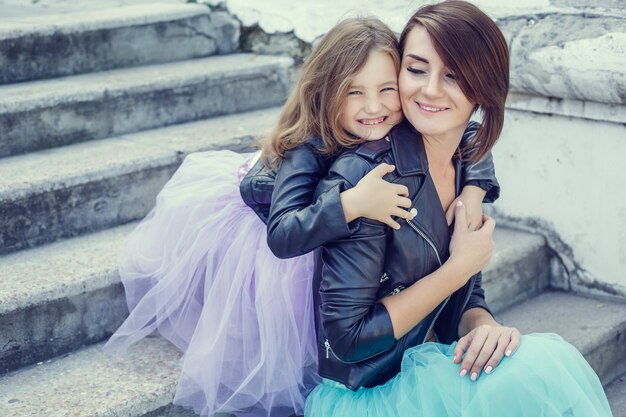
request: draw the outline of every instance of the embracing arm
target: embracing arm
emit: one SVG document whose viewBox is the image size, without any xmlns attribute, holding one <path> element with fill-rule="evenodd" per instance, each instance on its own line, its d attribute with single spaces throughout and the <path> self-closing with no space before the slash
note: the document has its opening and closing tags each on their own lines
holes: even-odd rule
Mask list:
<svg viewBox="0 0 626 417">
<path fill-rule="evenodd" d="M 340 195 L 341 189 L 337 187 L 332 188 L 315 198 L 315 191 L 320 179 L 326 175 L 331 160 L 322 156 L 309 146 L 304 145 L 286 152 L 277 173 L 273 191 L 269 216 L 267 242 L 273 253 L 280 258 L 287 258 L 301 255 L 309 252 L 330 240 L 340 239 L 349 235 L 350 231 L 344 215 Z"/>
<path fill-rule="evenodd" d="M 326 176 L 332 158 L 318 154 L 307 144 L 287 152 L 276 176 L 268 222 L 268 244 L 273 253 L 280 258 L 287 258 L 307 253 L 328 242 L 348 237 L 362 216 L 383 222 L 394 228 L 401 227 L 395 219 L 405 219 L 413 217 L 407 209 L 411 207 L 411 201 L 407 198 L 408 190 L 405 186 L 389 183 L 383 179 L 384 175 L 394 170 L 393 166 L 382 163 L 364 174 L 354 187 L 346 188 L 341 182 L 314 197 L 316 188 L 321 178 Z"/>
<path fill-rule="evenodd" d="M 462 184 L 465 189 L 468 186 L 474 186 L 482 189 L 485 193 L 483 202 L 488 203 L 492 203 L 499 197 L 500 191 L 500 187 L 495 174 L 495 169 L 491 152 L 488 152 L 482 159 L 475 163 L 469 162 L 463 164 L 462 171 Z M 480 126 L 479 123 L 472 121 L 468 125 L 463 135 L 460 145 L 463 149 L 474 136 Z"/>
</svg>

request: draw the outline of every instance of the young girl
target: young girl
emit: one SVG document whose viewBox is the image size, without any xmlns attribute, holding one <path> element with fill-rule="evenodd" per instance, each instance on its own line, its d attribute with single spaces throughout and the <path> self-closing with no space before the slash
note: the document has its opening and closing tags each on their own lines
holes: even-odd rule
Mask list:
<svg viewBox="0 0 626 417">
<path fill-rule="evenodd" d="M 314 292 L 318 329 L 319 374 L 325 379 L 307 398 L 305 417 L 413 417 L 417 416 L 520 417 L 607 417 L 612 415 L 598 378 L 579 352 L 555 334 L 534 334 L 521 337 L 517 330 L 495 322 L 485 301 L 479 272 L 487 263 L 493 251 L 492 234 L 496 223 L 487 216 L 479 231 L 467 230 L 463 204 L 457 201 L 460 174 L 458 152 L 464 130 L 472 114 L 480 108 L 484 122 L 473 139 L 474 159 L 489 151 L 501 132 L 509 81 L 508 46 L 501 32 L 493 21 L 472 4 L 453 0 L 420 8 L 409 21 L 400 38 L 403 56 L 399 79 L 399 95 L 406 120 L 391 129 L 388 140 L 364 143 L 343 153 L 330 168 L 329 175 L 319 183 L 318 193 L 334 188 L 349 189 L 373 167 L 382 162 L 397 166 L 386 178 L 391 182 L 407 186 L 416 215 L 396 231 L 380 222 L 363 219 L 347 238 L 324 244 Z M 451 206 L 457 211 L 453 234 L 449 230 L 443 211 Z M 350 85 L 363 84 L 359 72 Z M 350 106 L 346 100 L 340 112 L 349 112 Z"/>
<path fill-rule="evenodd" d="M 184 352 L 181 377 L 174 403 L 190 407 L 203 416 L 223 411 L 244 415 L 286 416 L 303 411 L 304 396 L 319 382 L 311 289 L 313 258 L 310 254 L 282 261 L 272 254 L 265 238 L 281 258 L 297 256 L 333 239 L 349 236 L 363 216 L 398 227 L 397 220 L 411 218 L 406 187 L 386 183 L 380 178 L 393 169 L 385 164 L 375 169 L 351 190 L 331 189 L 314 199 L 315 188 L 339 150 L 370 140 L 381 140 L 402 117 L 397 90 L 398 46 L 394 34 L 377 19 L 351 19 L 338 24 L 320 42 L 301 69 L 300 77 L 281 115 L 278 127 L 265 144 L 264 160 L 279 165 L 269 218 L 269 236 L 265 225 L 242 200 L 238 186 L 248 167 L 248 156 L 225 151 L 190 154 L 158 196 L 156 206 L 127 239 L 121 253 L 120 271 L 131 315 L 104 347 L 111 353 L 119 352 L 156 329 Z M 466 169 L 466 183 L 486 186 L 497 195 L 491 160 L 487 159 Z M 257 175 L 246 183 L 266 202 L 273 184 L 261 183 Z M 471 185 L 469 201 L 479 217 L 484 191 Z M 466 133 L 469 138 L 476 130 L 475 126 Z M 290 246 L 280 246 L 289 237 Z"/>
</svg>

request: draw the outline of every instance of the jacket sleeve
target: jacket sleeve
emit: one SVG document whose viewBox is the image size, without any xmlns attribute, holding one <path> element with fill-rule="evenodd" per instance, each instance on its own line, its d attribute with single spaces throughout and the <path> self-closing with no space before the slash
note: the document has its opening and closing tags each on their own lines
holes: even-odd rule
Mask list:
<svg viewBox="0 0 626 417">
<path fill-rule="evenodd" d="M 484 290 L 482 287 L 482 274 L 483 273 L 479 272 L 476 277 L 467 305 L 465 307 L 464 312 L 472 308 L 480 307 L 484 309 L 488 312 L 493 316 L 493 315 L 486 302 L 485 297 Z"/>
<path fill-rule="evenodd" d="M 489 152 L 479 161 L 475 163 L 464 163 L 462 167 L 462 186 L 473 185 L 480 187 L 487 192 L 483 201 L 486 203 L 493 203 L 499 197 L 500 191 L 500 187 L 495 175 L 495 168 L 491 152 Z M 462 149 L 473 138 L 480 126 L 478 122 L 470 122 L 467 127 L 463 135 L 460 146 Z"/>
<path fill-rule="evenodd" d="M 326 176 L 330 162 L 329 158 L 321 156 L 310 146 L 304 145 L 287 152 L 280 166 L 276 176 L 267 226 L 267 244 L 277 258 L 290 258 L 310 252 L 327 242 L 349 236 L 350 230 L 346 222 L 340 199 L 341 187 L 334 187 L 315 197 L 316 188 L 321 178 Z"/>
<path fill-rule="evenodd" d="M 376 300 L 385 261 L 387 225 L 372 220 L 362 219 L 349 237 L 326 244 L 322 249 L 322 262 L 320 292 L 320 315 L 323 331 L 333 353 L 343 362 L 358 362 L 390 349 L 395 343 L 391 319 L 384 305 Z M 346 189 L 352 187 L 353 183 L 331 172 L 329 177 L 320 183 L 320 189 L 324 192 L 340 185 Z M 366 172 L 372 167 L 367 167 Z M 365 253 L 369 255 L 359 256 Z"/>
</svg>

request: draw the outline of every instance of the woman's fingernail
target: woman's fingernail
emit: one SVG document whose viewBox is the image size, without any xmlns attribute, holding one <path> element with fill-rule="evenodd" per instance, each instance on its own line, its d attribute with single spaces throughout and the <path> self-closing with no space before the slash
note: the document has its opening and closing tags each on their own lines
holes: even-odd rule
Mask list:
<svg viewBox="0 0 626 417">
<path fill-rule="evenodd" d="M 478 379 L 478 374 L 475 372 L 471 374 L 471 379 L 472 381 L 476 381 L 477 377 Z"/>
<path fill-rule="evenodd" d="M 492 366 L 487 366 L 487 369 L 486 367 L 485 372 L 486 374 L 490 374 L 491 373 L 493 369 Z"/>
<path fill-rule="evenodd" d="M 467 374 L 467 371 L 464 369 L 462 369 L 460 373 L 460 376 L 463 377 Z"/>
<path fill-rule="evenodd" d="M 453 359 L 453 362 L 456 362 L 457 358 L 456 354 Z"/>
<path fill-rule="evenodd" d="M 463 206 L 463 203 L 461 201 L 457 201 L 456 206 L 459 207 Z"/>
<path fill-rule="evenodd" d="M 510 357 L 512 353 L 512 350 L 508 349 L 510 350 L 507 350 L 505 354 L 508 358 L 509 355 Z"/>
</svg>

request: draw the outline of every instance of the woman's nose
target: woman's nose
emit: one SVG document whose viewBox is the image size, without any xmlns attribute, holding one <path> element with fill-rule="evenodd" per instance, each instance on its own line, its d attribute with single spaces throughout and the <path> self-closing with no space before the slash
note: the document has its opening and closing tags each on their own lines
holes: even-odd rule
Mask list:
<svg viewBox="0 0 626 417">
<path fill-rule="evenodd" d="M 440 78 L 434 75 L 430 75 L 426 80 L 423 89 L 423 93 L 426 95 L 431 96 L 435 96 L 439 95 L 440 91 Z"/>
</svg>

